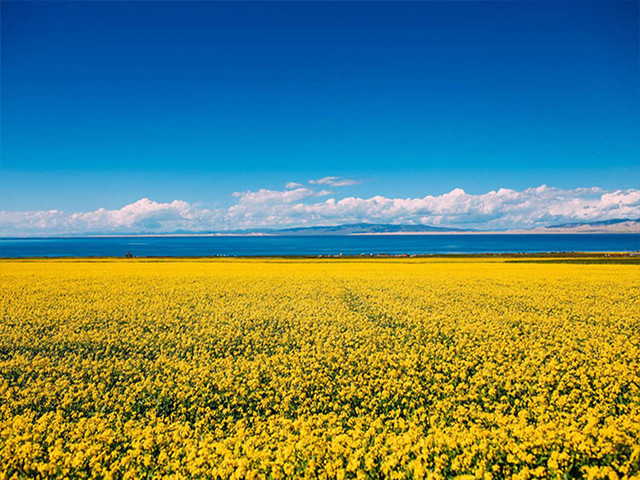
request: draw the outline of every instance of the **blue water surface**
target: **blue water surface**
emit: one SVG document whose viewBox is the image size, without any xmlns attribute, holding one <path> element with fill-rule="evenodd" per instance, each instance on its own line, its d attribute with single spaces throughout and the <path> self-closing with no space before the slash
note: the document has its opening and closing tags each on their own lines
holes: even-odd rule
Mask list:
<svg viewBox="0 0 640 480">
<path fill-rule="evenodd" d="M 621 252 L 640 251 L 640 234 L 494 234 L 472 235 L 457 234 L 449 235 L 295 236 L 273 236 L 177 237 L 99 237 L 55 238 L 0 238 L 0 257 L 62 257 L 123 256 L 128 252 L 135 256 L 273 256 L 296 255 L 315 256 L 319 255 L 402 254 L 458 254 L 481 253 L 600 252 Z"/>
</svg>

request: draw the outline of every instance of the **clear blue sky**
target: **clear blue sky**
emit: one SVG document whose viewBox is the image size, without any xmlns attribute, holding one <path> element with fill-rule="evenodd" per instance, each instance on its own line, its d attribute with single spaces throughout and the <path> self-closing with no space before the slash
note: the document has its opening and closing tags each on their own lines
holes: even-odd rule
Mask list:
<svg viewBox="0 0 640 480">
<path fill-rule="evenodd" d="M 282 187 L 284 183 L 334 175 L 362 180 L 349 195 L 421 196 L 446 192 L 458 186 L 474 194 L 502 187 L 522 189 L 543 184 L 564 188 L 599 186 L 608 189 L 637 187 L 640 180 L 638 2 L 346 2 L 342 3 L 192 2 L 2 2 L 2 156 L 0 170 L 0 210 L 117 208 L 146 196 L 157 201 L 183 200 L 217 208 L 232 203 L 234 191 Z"/>
</svg>

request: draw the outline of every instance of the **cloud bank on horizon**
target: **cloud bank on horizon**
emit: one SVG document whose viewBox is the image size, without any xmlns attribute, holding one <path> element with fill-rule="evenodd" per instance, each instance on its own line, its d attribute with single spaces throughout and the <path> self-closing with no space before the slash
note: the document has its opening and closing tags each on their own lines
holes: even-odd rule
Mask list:
<svg viewBox="0 0 640 480">
<path fill-rule="evenodd" d="M 569 189 L 554 188 L 544 185 L 519 191 L 503 188 L 482 194 L 469 194 L 459 187 L 441 195 L 429 195 L 419 198 L 390 198 L 382 196 L 363 198 L 348 196 L 337 198 L 332 191 L 320 187 L 332 188 L 350 186 L 361 182 L 337 177 L 326 177 L 308 182 L 311 186 L 289 181 L 283 190 L 263 189 L 233 193 L 236 203 L 226 208 L 208 209 L 180 200 L 163 203 L 144 198 L 118 209 L 101 208 L 93 211 L 68 213 L 58 210 L 26 211 L 0 211 L 0 236 L 35 235 L 199 232 L 221 232 L 233 230 L 345 224 L 365 222 L 371 223 L 416 224 L 492 230 L 527 229 L 561 223 L 599 221 L 620 218 L 637 218 L 640 214 L 640 189 L 606 190 L 597 187 Z"/>
</svg>

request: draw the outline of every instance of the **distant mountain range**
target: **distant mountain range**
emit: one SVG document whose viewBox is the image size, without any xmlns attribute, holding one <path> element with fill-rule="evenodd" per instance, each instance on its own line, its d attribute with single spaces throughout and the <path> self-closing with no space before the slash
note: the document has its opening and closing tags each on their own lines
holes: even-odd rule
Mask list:
<svg viewBox="0 0 640 480">
<path fill-rule="evenodd" d="M 274 230 L 264 230 L 258 233 L 273 235 L 341 235 L 374 234 L 417 234 L 440 233 L 456 233 L 467 232 L 482 233 L 483 230 L 446 227 L 439 227 L 424 225 L 407 225 L 357 223 L 334 226 L 299 227 Z M 532 229 L 531 232 L 562 233 L 640 233 L 640 219 L 630 219 L 615 219 L 602 221 L 567 223 Z"/>
<path fill-rule="evenodd" d="M 640 219 L 623 218 L 602 221 L 567 223 L 529 229 L 505 230 L 487 230 L 466 228 L 440 227 L 425 225 L 395 224 L 381 224 L 359 223 L 329 226 L 296 227 L 280 229 L 248 229 L 228 231 L 212 231 L 198 232 L 182 230 L 166 233 L 141 232 L 134 234 L 113 234 L 97 233 L 86 235 L 65 235 L 70 237 L 93 236 L 233 236 L 293 236 L 338 235 L 427 234 L 465 233 L 472 234 L 503 233 L 640 233 Z"/>
<path fill-rule="evenodd" d="M 342 235 L 365 234 L 404 233 L 423 233 L 446 232 L 461 232 L 465 230 L 457 228 L 438 227 L 423 225 L 405 225 L 357 223 L 334 226 L 325 226 L 303 227 L 290 228 L 275 230 L 268 233 L 275 235 Z"/>
<path fill-rule="evenodd" d="M 417 234 L 440 233 L 461 233 L 465 232 L 476 233 L 489 233 L 491 232 L 477 229 L 466 229 L 447 227 L 438 227 L 425 225 L 391 224 L 380 224 L 356 223 L 334 226 L 321 226 L 288 228 L 284 229 L 255 231 L 241 233 L 258 233 L 272 235 L 294 235 L 298 236 L 311 235 L 355 235 L 388 234 Z M 528 231 L 535 233 L 640 233 L 640 219 L 614 219 L 604 221 L 568 223 L 536 228 Z"/>
<path fill-rule="evenodd" d="M 562 224 L 545 227 L 541 230 L 547 231 L 551 233 L 559 233 L 562 231 L 566 231 L 578 233 L 640 233 L 640 219 L 632 219 L 627 218 L 623 219 L 614 219 L 602 221 L 569 223 Z"/>
</svg>

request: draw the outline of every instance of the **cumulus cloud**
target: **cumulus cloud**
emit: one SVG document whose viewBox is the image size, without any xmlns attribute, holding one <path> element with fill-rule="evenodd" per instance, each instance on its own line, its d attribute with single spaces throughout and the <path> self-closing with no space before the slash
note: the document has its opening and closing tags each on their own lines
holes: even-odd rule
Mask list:
<svg viewBox="0 0 640 480">
<path fill-rule="evenodd" d="M 256 191 L 234 192 L 233 196 L 238 197 L 241 204 L 287 204 L 311 197 L 316 195 L 316 191 L 303 187 L 283 191 L 260 189 Z"/>
<path fill-rule="evenodd" d="M 309 180 L 309 184 L 326 185 L 332 187 L 341 187 L 354 185 L 362 183 L 356 180 L 347 179 L 335 176 L 329 176 L 314 180 Z"/>
<path fill-rule="evenodd" d="M 231 207 L 208 210 L 177 199 L 169 203 L 155 202 L 145 198 L 118 209 L 102 209 L 86 212 L 67 213 L 57 210 L 22 212 L 0 211 L 0 235 L 35 235 L 85 233 L 116 233 L 197 231 L 220 231 L 263 227 L 276 228 L 290 226 L 330 225 L 359 222 L 433 225 L 490 229 L 531 228 L 561 223 L 607 220 L 617 218 L 637 218 L 640 214 L 640 189 L 608 190 L 597 188 L 560 189 L 544 186 L 519 191 L 505 188 L 481 194 L 470 194 L 459 188 L 441 195 L 427 195 L 423 197 L 391 198 L 382 196 L 362 197 L 325 198 L 332 192 L 298 186 L 281 191 L 264 189 L 234 193 L 237 200 Z"/>
<path fill-rule="evenodd" d="M 187 230 L 207 223 L 215 217 L 215 212 L 205 209 L 199 209 L 188 203 L 180 200 L 175 200 L 170 203 L 160 203 L 144 198 L 118 209 L 108 209 L 102 208 L 92 211 L 67 213 L 57 210 L 17 212 L 0 211 L 0 234 L 4 235 L 21 234 L 68 234 L 91 233 L 148 232 Z"/>
</svg>

